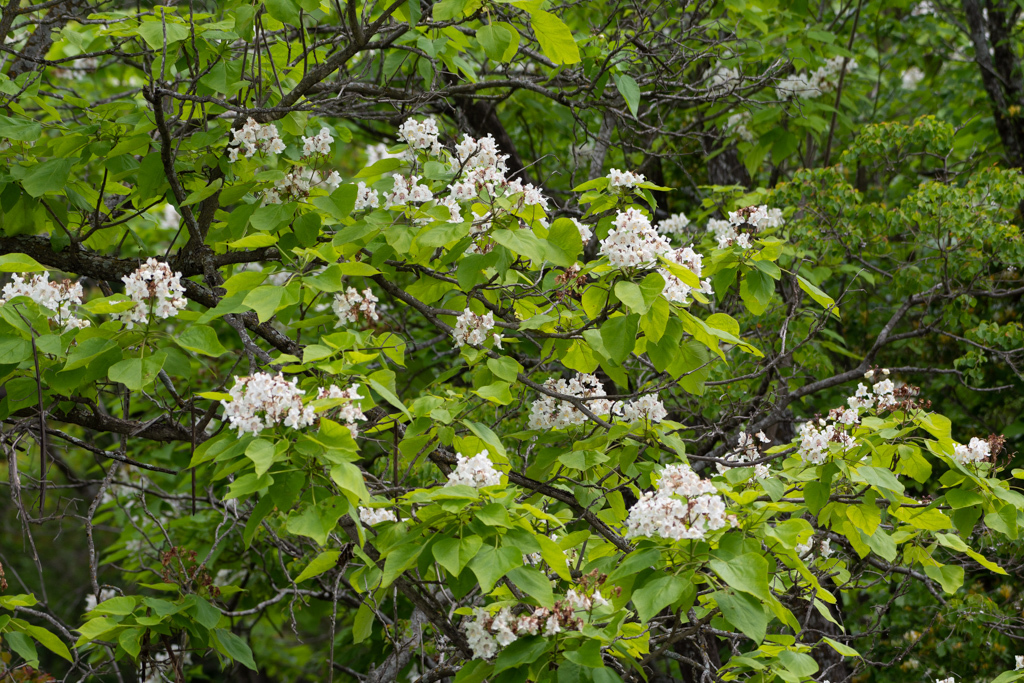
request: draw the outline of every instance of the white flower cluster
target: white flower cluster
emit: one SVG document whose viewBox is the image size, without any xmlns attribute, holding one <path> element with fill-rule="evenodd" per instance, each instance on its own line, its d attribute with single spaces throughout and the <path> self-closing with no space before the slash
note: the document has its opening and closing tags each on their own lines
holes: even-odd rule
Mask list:
<svg viewBox="0 0 1024 683">
<path fill-rule="evenodd" d="M 297 388 L 297 379 L 287 381 L 283 374 L 273 375 L 261 371 L 251 376 L 235 378 L 236 382 L 229 392 L 232 400 L 225 404 L 224 415 L 240 436 L 248 432 L 255 434 L 278 423 L 296 429 L 310 426 L 316 420 L 313 406 L 304 406 L 302 402 L 303 390 Z"/>
<path fill-rule="evenodd" d="M 419 184 L 420 177 L 413 175 L 408 180 L 400 174 L 393 174 L 394 181 L 393 190 L 385 195 L 385 205 L 390 207 L 407 204 L 411 202 L 424 203 L 433 200 L 433 194 L 428 186 Z"/>
<path fill-rule="evenodd" d="M 364 525 L 371 526 L 384 522 L 397 522 L 397 518 L 393 510 L 382 508 L 369 508 L 361 506 L 358 509 L 360 520 Z"/>
<path fill-rule="evenodd" d="M 653 423 L 661 422 L 668 414 L 663 404 L 656 394 L 647 394 L 628 402 L 623 405 L 621 410 L 624 418 L 629 422 L 636 422 L 643 421 Z"/>
<path fill-rule="evenodd" d="M 439 140 L 439 131 L 436 120 L 431 117 L 418 122 L 414 119 L 407 119 L 399 129 L 398 136 L 399 140 L 408 144 L 412 153 L 405 156 L 409 160 L 414 159 L 415 150 L 425 150 L 429 156 L 436 156 L 440 154 L 441 146 Z"/>
<path fill-rule="evenodd" d="M 704 538 L 706 531 L 721 529 L 728 523 L 736 524 L 735 517 L 726 515 L 725 502 L 710 482 L 702 479 L 687 465 L 668 465 L 661 474 L 656 493 L 646 492 L 630 510 L 627 520 L 627 538 L 640 536 L 657 537 L 675 540 Z"/>
<path fill-rule="evenodd" d="M 744 111 L 732 115 L 727 119 L 726 128 L 748 143 L 754 143 L 754 133 L 746 126 L 751 120 L 751 113 Z"/>
<path fill-rule="evenodd" d="M 668 218 L 658 223 L 657 227 L 657 231 L 662 234 L 666 234 L 677 235 L 683 233 L 690 223 L 689 217 L 682 213 L 677 213 L 672 215 Z"/>
<path fill-rule="evenodd" d="M 460 453 L 457 454 L 457 466 L 448 476 L 448 480 L 445 486 L 466 485 L 477 488 L 500 485 L 501 481 L 501 473 L 495 469 L 490 459 L 488 450 L 485 449 L 470 459 Z"/>
<path fill-rule="evenodd" d="M 453 337 L 457 347 L 461 347 L 465 345 L 482 345 L 486 340 L 488 335 L 495 325 L 493 313 L 489 312 L 484 315 L 474 314 L 468 307 L 457 319 L 453 332 Z M 501 340 L 495 333 L 496 342 Z"/>
<path fill-rule="evenodd" d="M 582 243 L 585 246 L 589 242 L 593 235 L 591 228 L 575 218 L 570 218 L 576 227 L 580 235 Z"/>
<path fill-rule="evenodd" d="M 539 606 L 532 614 L 515 617 L 508 607 L 504 607 L 492 617 L 485 608 L 475 608 L 473 612 L 474 619 L 466 624 L 465 629 L 467 639 L 475 659 L 489 659 L 495 656 L 500 649 L 516 641 L 520 636 L 541 634 L 545 636 L 552 636 L 565 630 L 578 630 L 582 628 L 582 621 L 573 617 L 570 610 L 557 604 L 553 611 Z"/>
<path fill-rule="evenodd" d="M 3 287 L 0 305 L 5 304 L 13 298 L 21 296 L 26 297 L 43 307 L 57 314 L 52 320 L 63 330 L 77 329 L 88 327 L 91 323 L 86 319 L 75 316 L 78 306 L 82 303 L 83 289 L 81 284 L 67 279 L 60 282 L 50 282 L 48 271 L 34 275 L 28 282 L 19 274 L 13 274 L 12 281 Z"/>
<path fill-rule="evenodd" d="M 599 590 L 595 590 L 592 595 L 588 595 L 582 592 L 578 593 L 573 589 L 569 589 L 566 593 L 565 599 L 573 610 L 588 612 L 597 607 L 606 606 L 610 604 L 601 594 Z"/>
<path fill-rule="evenodd" d="M 492 198 L 500 196 L 507 197 L 521 194 L 520 203 L 527 206 L 537 205 L 547 210 L 547 198 L 532 184 L 524 184 L 518 179 L 509 181 L 506 177 L 508 155 L 501 155 L 492 136 L 476 139 L 466 135 L 456 147 L 454 161 L 461 167 L 462 173 L 458 180 L 448 186 L 452 198 L 461 201 L 474 199 L 484 191 Z"/>
<path fill-rule="evenodd" d="M 608 257 L 609 263 L 616 268 L 622 268 L 654 265 L 657 261 L 657 256 L 670 250 L 671 246 L 667 240 L 653 229 L 649 220 L 639 209 L 630 208 L 625 211 L 617 213 L 614 224 L 615 226 L 601 243 L 600 254 Z"/>
<path fill-rule="evenodd" d="M 284 177 L 275 181 L 274 187 L 264 191 L 262 205 L 281 204 L 282 198 L 299 199 L 309 196 L 312 187 L 324 185 L 328 192 L 333 192 L 343 181 L 338 171 L 332 171 L 325 180 L 320 173 L 314 170 L 303 168 L 295 168 L 287 173 Z"/>
<path fill-rule="evenodd" d="M 99 597 L 91 593 L 86 596 L 85 607 L 85 611 L 89 612 L 95 609 L 100 604 L 117 596 L 116 593 L 113 589 L 107 588 L 101 589 Z"/>
<path fill-rule="evenodd" d="M 610 182 L 610 187 L 614 190 L 625 188 L 629 189 L 634 188 L 645 182 L 647 182 L 644 175 L 627 171 L 621 171 L 612 167 L 607 177 Z"/>
<path fill-rule="evenodd" d="M 310 155 L 321 154 L 326 155 L 330 153 L 330 146 L 334 141 L 330 130 L 323 126 L 320 131 L 315 135 L 311 137 L 303 136 L 303 155 Z"/>
<path fill-rule="evenodd" d="M 925 73 L 921 69 L 916 66 L 912 66 L 901 74 L 901 85 L 903 89 L 908 91 L 915 90 L 925 77 Z"/>
<path fill-rule="evenodd" d="M 684 282 L 670 271 L 665 268 L 658 270 L 665 282 L 663 293 L 667 300 L 683 304 L 689 303 L 689 294 L 694 288 Z M 693 272 L 699 280 L 702 273 L 702 255 L 694 251 L 691 246 L 669 251 L 661 255 L 666 259 Z M 698 291 L 710 295 L 714 293 L 710 278 L 705 278 Z"/>
<path fill-rule="evenodd" d="M 797 98 L 811 99 L 827 93 L 834 92 L 838 86 L 839 77 L 844 67 L 844 58 L 839 56 L 829 59 L 823 66 L 808 74 L 799 73 L 791 75 L 781 80 L 776 89 L 777 95 L 780 99 Z M 847 72 L 855 70 L 858 66 L 854 60 L 847 60 L 846 67 Z"/>
<path fill-rule="evenodd" d="M 742 208 L 733 212 L 729 212 L 727 220 L 710 219 L 708 223 L 707 230 L 715 234 L 719 248 L 723 249 L 736 244 L 745 249 L 751 248 L 751 235 L 767 229 L 782 226 L 784 222 L 781 209 L 770 209 L 765 205 Z"/>
<path fill-rule="evenodd" d="M 710 94 L 714 96 L 728 93 L 738 86 L 742 84 L 742 76 L 737 68 L 719 67 L 710 77 L 708 89 Z"/>
<path fill-rule="evenodd" d="M 388 151 L 388 145 L 384 143 L 368 146 L 364 149 L 367 157 L 367 166 L 371 166 L 381 160 L 393 158 L 403 159 L 403 154 L 393 154 Z"/>
<path fill-rule="evenodd" d="M 250 158 L 258 152 L 273 154 L 279 154 L 285 150 L 285 146 L 278 133 L 276 126 L 272 124 L 262 125 L 257 122 L 250 116 L 241 129 L 233 131 L 233 140 L 228 149 L 229 158 L 232 163 L 238 159 L 239 152 L 243 150 L 245 158 Z"/>
<path fill-rule="evenodd" d="M 344 324 L 357 322 L 361 316 L 368 321 L 375 321 L 379 319 L 376 309 L 376 304 L 378 300 L 369 288 L 364 289 L 361 293 L 352 287 L 348 287 L 346 291 L 336 293 L 332 306 L 334 313 L 339 318 L 335 327 L 339 327 Z"/>
<path fill-rule="evenodd" d="M 181 216 L 172 204 L 169 203 L 164 205 L 160 220 L 160 227 L 169 230 L 175 230 L 180 226 Z"/>
<path fill-rule="evenodd" d="M 822 464 L 830 453 L 830 443 L 839 443 L 844 450 L 852 449 L 857 445 L 854 437 L 845 431 L 842 426 L 829 422 L 822 418 L 816 423 L 812 421 L 805 422 L 801 427 L 799 434 L 801 440 L 798 450 L 799 456 L 806 462 L 813 464 Z"/>
<path fill-rule="evenodd" d="M 819 543 L 815 543 L 815 538 L 812 536 L 806 543 L 797 545 L 795 549 L 796 554 L 802 558 L 809 554 L 817 546 L 818 552 L 821 557 L 826 558 L 830 557 L 834 552 L 828 538 L 823 538 Z"/>
<path fill-rule="evenodd" d="M 1024 670 L 1024 655 L 1015 655 L 1015 670 Z"/>
<path fill-rule="evenodd" d="M 722 459 L 732 462 L 741 463 L 751 462 L 762 458 L 756 441 L 766 444 L 770 443 L 770 439 L 765 435 L 763 431 L 759 431 L 756 436 L 742 431 L 738 438 L 737 449 L 726 454 Z M 761 479 L 767 477 L 770 473 L 770 469 L 765 463 L 754 464 L 754 478 Z M 722 474 L 731 468 L 721 463 L 716 463 L 717 471 Z"/>
<path fill-rule="evenodd" d="M 545 395 L 533 403 L 528 423 L 529 429 L 563 429 L 569 426 L 584 424 L 588 418 L 570 402 Z M 548 379 L 543 386 L 560 394 L 574 397 L 585 401 L 589 410 L 597 415 L 608 415 L 612 409 L 612 402 L 601 397 L 607 396 L 600 382 L 594 375 L 579 373 L 569 380 L 561 379 Z"/>
<path fill-rule="evenodd" d="M 357 421 L 365 421 L 367 418 L 361 410 L 358 402 L 364 398 L 358 394 L 358 386 L 352 386 L 344 390 L 332 384 L 328 389 L 321 388 L 318 393 L 317 399 L 347 399 L 348 403 L 343 404 L 338 413 L 338 418 L 346 423 L 353 438 L 358 437 Z"/>
<path fill-rule="evenodd" d="M 967 445 L 959 444 L 954 447 L 954 452 L 953 459 L 961 464 L 965 465 L 969 463 L 978 463 L 986 461 L 991 456 L 991 449 L 988 441 L 973 437 Z"/>
<path fill-rule="evenodd" d="M 368 208 L 378 208 L 380 199 L 378 191 L 370 187 L 366 186 L 365 182 L 359 181 L 357 188 L 357 193 L 354 210 L 359 211 Z"/>
<path fill-rule="evenodd" d="M 890 410 L 896 407 L 899 403 L 894 396 L 895 385 L 892 381 L 886 378 L 874 384 L 870 390 L 863 384 L 859 382 L 855 395 L 847 399 L 847 403 L 851 409 L 855 410 L 876 408 L 880 411 L 885 410 Z M 871 381 L 875 376 L 876 371 L 870 370 L 865 373 L 865 378 Z M 877 371 L 886 377 L 890 374 L 888 369 Z M 844 420 L 845 425 L 854 423 Z"/>
<path fill-rule="evenodd" d="M 167 264 L 150 257 L 146 262 L 130 275 L 123 276 L 122 280 L 125 285 L 125 294 L 135 302 L 135 306 L 127 311 L 115 314 L 116 318 L 124 321 L 130 330 L 135 324 L 148 322 L 151 312 L 158 318 L 167 318 L 175 316 L 177 312 L 185 308 L 187 303 L 183 296 L 185 291 L 180 281 L 181 273 L 172 271 Z"/>
</svg>

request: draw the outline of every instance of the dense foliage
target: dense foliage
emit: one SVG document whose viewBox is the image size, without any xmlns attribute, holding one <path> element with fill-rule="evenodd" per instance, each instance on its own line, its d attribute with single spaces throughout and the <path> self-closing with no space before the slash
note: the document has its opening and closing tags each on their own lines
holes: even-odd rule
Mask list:
<svg viewBox="0 0 1024 683">
<path fill-rule="evenodd" d="M 738 0 L 697 2 L 398 0 L 390 4 L 307 0 L 166 4 L 7 0 L 0 13 L 0 441 L 7 461 L 0 542 L 0 668 L 6 680 L 552 682 L 1014 681 L 1024 679 L 1024 495 L 1021 491 L 1024 221 L 1021 6 L 1008 0 L 793 2 Z"/>
</svg>

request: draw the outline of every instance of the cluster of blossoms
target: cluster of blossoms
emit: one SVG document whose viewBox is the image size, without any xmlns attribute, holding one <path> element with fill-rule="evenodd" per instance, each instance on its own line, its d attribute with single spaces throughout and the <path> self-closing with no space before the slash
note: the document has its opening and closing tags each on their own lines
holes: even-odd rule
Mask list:
<svg viewBox="0 0 1024 683">
<path fill-rule="evenodd" d="M 813 535 L 806 543 L 797 545 L 795 549 L 796 554 L 802 558 L 806 556 L 810 553 L 817 547 L 817 551 L 820 556 L 824 558 L 830 557 L 834 552 L 828 538 L 823 538 L 820 542 L 816 543 Z"/>
<path fill-rule="evenodd" d="M 330 145 L 335 141 L 329 129 L 323 126 L 320 131 L 315 135 L 311 137 L 303 136 L 303 155 L 310 155 L 321 154 L 325 155 L 330 153 Z"/>
<path fill-rule="evenodd" d="M 760 459 L 761 455 L 757 443 L 759 441 L 764 444 L 770 443 L 770 439 L 761 430 L 755 435 L 745 432 L 741 432 L 738 438 L 737 449 L 730 452 L 723 456 L 724 460 L 737 463 L 746 463 Z M 754 466 L 754 478 L 761 479 L 767 477 L 771 469 L 765 464 L 759 463 Z M 731 468 L 721 463 L 716 463 L 717 471 L 722 474 Z"/>
<path fill-rule="evenodd" d="M 301 199 L 309 196 L 311 188 L 322 185 L 331 193 L 340 186 L 342 179 L 338 171 L 332 171 L 325 180 L 318 171 L 302 168 L 297 168 L 290 171 L 282 178 L 275 181 L 274 187 L 264 190 L 262 204 L 281 204 L 284 199 Z"/>
<path fill-rule="evenodd" d="M 250 376 L 237 378 L 235 384 L 229 392 L 232 400 L 225 404 L 224 414 L 233 428 L 237 429 L 240 436 L 248 432 L 255 434 L 278 423 L 297 429 L 312 425 L 315 419 L 314 407 L 302 405 L 302 396 L 306 393 L 297 387 L 297 379 L 293 378 L 290 383 L 281 372 L 275 376 L 263 371 Z"/>
<path fill-rule="evenodd" d="M 954 452 L 953 459 L 960 463 L 965 465 L 969 463 L 980 463 L 988 460 L 991 455 L 991 447 L 989 441 L 973 437 L 967 445 L 959 444 L 954 447 Z"/>
<path fill-rule="evenodd" d="M 808 74 L 794 74 L 783 79 L 779 83 L 776 90 L 779 99 L 798 98 L 811 99 L 827 93 L 834 92 L 838 86 L 839 77 L 844 70 L 844 57 L 832 57 L 823 66 Z M 847 60 L 845 67 L 846 72 L 855 70 L 858 66 L 854 60 Z"/>
<path fill-rule="evenodd" d="M 175 230 L 180 226 L 181 216 L 177 210 L 172 204 L 168 203 L 163 206 L 160 221 L 160 227 L 167 230 Z"/>
<path fill-rule="evenodd" d="M 394 183 L 392 191 L 385 195 L 385 206 L 398 206 L 410 203 L 424 203 L 433 200 L 433 194 L 429 187 L 418 183 L 421 177 L 413 175 L 407 179 L 400 174 L 393 174 Z"/>
<path fill-rule="evenodd" d="M 627 171 L 621 171 L 612 167 L 607 177 L 610 182 L 610 187 L 614 190 L 624 188 L 629 189 L 634 188 L 647 181 L 644 175 Z"/>
<path fill-rule="evenodd" d="M 711 95 L 719 95 L 728 93 L 741 84 L 742 80 L 742 76 L 738 69 L 726 67 L 719 67 L 716 71 L 712 73 L 709 83 L 708 90 Z"/>
<path fill-rule="evenodd" d="M 403 158 L 403 154 L 393 154 L 388 151 L 388 145 L 384 143 L 367 146 L 365 149 L 367 160 L 367 166 L 371 166 L 381 160 L 393 158 Z"/>
<path fill-rule="evenodd" d="M 75 314 L 77 307 L 82 303 L 83 289 L 81 284 L 67 279 L 60 282 L 50 282 L 48 271 L 33 276 L 28 282 L 19 274 L 14 274 L 11 282 L 3 287 L 0 306 L 14 298 L 21 296 L 29 298 L 39 305 L 57 314 L 52 320 L 63 330 L 78 329 L 90 326 L 88 319 L 78 318 Z"/>
<path fill-rule="evenodd" d="M 665 268 L 658 270 L 665 282 L 663 294 L 668 301 L 684 304 L 689 303 L 689 294 L 694 288 L 684 282 L 670 271 Z M 669 251 L 662 255 L 665 259 L 690 270 L 699 279 L 702 273 L 702 255 L 695 251 L 690 246 Z M 710 295 L 714 293 L 710 278 L 704 278 L 698 291 Z"/>
<path fill-rule="evenodd" d="M 627 403 L 622 406 L 621 411 L 624 418 L 630 422 L 636 422 L 643 421 L 653 423 L 661 422 L 668 414 L 663 404 L 656 394 L 647 394 Z"/>
<path fill-rule="evenodd" d="M 352 287 L 348 287 L 346 291 L 336 293 L 332 306 L 334 312 L 338 319 L 338 323 L 334 326 L 339 327 L 348 323 L 356 323 L 361 316 L 367 321 L 380 319 L 375 307 L 378 300 L 369 288 L 364 289 L 361 293 Z"/>
<path fill-rule="evenodd" d="M 95 609 L 100 604 L 117 596 L 116 593 L 113 589 L 105 588 L 100 591 L 99 597 L 91 593 L 86 596 L 85 605 L 85 611 L 89 612 Z"/>
<path fill-rule="evenodd" d="M 657 231 L 662 234 L 677 235 L 683 233 L 690 223 L 689 217 L 682 213 L 677 213 L 672 215 L 668 218 L 658 223 L 657 227 Z"/>
<path fill-rule="evenodd" d="M 925 74 L 919 67 L 913 66 L 902 73 L 901 78 L 901 85 L 904 90 L 915 90 L 925 77 Z"/>
<path fill-rule="evenodd" d="M 506 178 L 507 168 L 506 161 L 509 155 L 501 155 L 492 136 L 488 134 L 485 138 L 475 139 L 466 135 L 456 148 L 453 160 L 463 170 L 460 179 L 448 186 L 452 198 L 460 201 L 474 199 L 484 191 L 492 198 L 499 196 L 509 197 L 521 194 L 520 204 L 527 206 L 536 205 L 547 210 L 547 198 L 532 184 L 523 184 L 520 179 L 510 180 Z"/>
<path fill-rule="evenodd" d="M 587 595 L 583 590 L 578 593 L 575 589 L 569 589 L 566 594 L 566 600 L 575 611 L 591 612 L 594 608 L 610 605 L 609 601 L 602 596 L 599 590 L 595 590 L 591 595 Z"/>
<path fill-rule="evenodd" d="M 358 509 L 360 520 L 364 525 L 371 526 L 384 522 L 397 522 L 397 518 L 393 510 L 382 508 L 369 508 L 360 506 Z"/>
<path fill-rule="evenodd" d="M 439 130 L 435 119 L 429 118 L 419 121 L 410 118 L 403 123 L 398 132 L 399 141 L 407 143 L 410 149 L 405 158 L 410 161 L 415 158 L 415 150 L 423 150 L 433 157 L 440 154 L 441 147 L 439 139 Z"/>
<path fill-rule="evenodd" d="M 781 209 L 770 209 L 765 205 L 742 208 L 728 214 L 728 220 L 711 219 L 708 223 L 707 230 L 715 234 L 720 250 L 736 244 L 745 249 L 751 248 L 752 244 L 750 240 L 752 235 L 767 229 L 783 226 L 784 222 Z"/>
<path fill-rule="evenodd" d="M 95 71 L 99 65 L 99 60 L 95 57 L 86 57 L 72 60 L 73 68 L 58 68 L 53 70 L 53 74 L 55 78 L 79 81 L 85 80 L 87 73 Z"/>
<path fill-rule="evenodd" d="M 279 135 L 276 126 L 272 124 L 262 125 L 257 122 L 250 116 L 241 129 L 233 131 L 233 140 L 228 149 L 229 160 L 233 162 L 237 160 L 241 150 L 246 158 L 250 158 L 258 152 L 262 152 L 270 154 L 279 154 L 285 150 L 285 146 Z"/>
<path fill-rule="evenodd" d="M 457 452 L 457 466 L 448 476 L 448 480 L 445 486 L 466 485 L 476 488 L 482 488 L 501 484 L 501 472 L 494 468 L 493 464 L 489 457 L 489 451 L 485 449 L 470 459 Z"/>
<path fill-rule="evenodd" d="M 466 637 L 476 659 L 488 659 L 496 655 L 500 648 L 506 647 L 517 640 L 520 636 L 541 634 L 545 636 L 552 636 L 563 631 L 577 631 L 582 629 L 583 623 L 581 619 L 575 616 L 573 606 L 566 601 L 561 600 L 556 602 L 553 609 L 539 607 L 531 614 L 518 617 L 514 616 L 508 607 L 503 608 L 492 617 L 485 608 L 475 608 L 473 613 L 474 619 L 465 626 Z"/>
<path fill-rule="evenodd" d="M 367 418 L 361 410 L 358 402 L 364 398 L 358 392 L 358 386 L 352 386 L 344 390 L 332 384 L 328 389 L 321 388 L 318 393 L 317 399 L 345 399 L 349 402 L 342 405 L 338 413 L 338 418 L 345 422 L 353 438 L 358 437 L 358 428 L 355 423 L 359 421 L 365 421 Z"/>
<path fill-rule="evenodd" d="M 354 209 L 358 211 L 369 208 L 378 208 L 380 200 L 379 194 L 376 189 L 366 186 L 365 182 L 359 181 L 357 188 L 357 192 Z"/>
<path fill-rule="evenodd" d="M 183 296 L 185 291 L 181 283 L 181 273 L 174 272 L 166 263 L 150 258 L 132 274 L 121 277 L 125 287 L 125 294 L 135 302 L 135 307 L 114 315 L 125 322 L 129 330 L 137 323 L 146 323 L 149 319 L 151 310 L 157 318 L 167 318 L 175 316 L 177 312 L 185 308 L 187 303 Z"/>
<path fill-rule="evenodd" d="M 476 314 L 468 307 L 457 319 L 453 332 L 453 337 L 457 347 L 461 347 L 468 344 L 478 346 L 484 343 L 495 325 L 493 313 L 489 312 L 483 315 Z M 500 348 L 500 338 L 499 334 L 493 334 L 495 342 Z"/>
<path fill-rule="evenodd" d="M 806 462 L 813 464 L 822 464 L 830 453 L 830 443 L 839 443 L 845 451 L 857 446 L 855 438 L 844 430 L 842 426 L 834 422 L 829 422 L 822 418 L 816 422 L 812 421 L 805 422 L 801 427 L 799 434 L 801 440 L 798 449 L 799 456 Z"/>
<path fill-rule="evenodd" d="M 707 531 L 721 529 L 728 523 L 737 524 L 734 516 L 727 516 L 725 503 L 710 481 L 701 479 L 688 465 L 668 465 L 662 472 L 655 492 L 646 492 L 630 510 L 627 520 L 627 538 L 640 536 L 659 537 L 675 540 L 686 539 L 702 539 Z"/>
<path fill-rule="evenodd" d="M 655 231 L 646 215 L 638 209 L 630 208 L 625 211 L 617 213 L 613 228 L 601 243 L 600 254 L 606 256 L 613 267 L 620 268 L 652 266 L 656 263 L 659 254 L 664 254 L 671 250 L 669 242 Z"/>
<path fill-rule="evenodd" d="M 754 143 L 754 133 L 746 126 L 751 120 L 751 113 L 744 111 L 732 115 L 727 119 L 726 128 L 748 143 Z"/>
<path fill-rule="evenodd" d="M 888 369 L 883 369 L 878 371 L 870 370 L 865 373 L 865 378 L 870 381 L 875 378 L 876 372 L 881 374 L 887 378 L 873 384 L 870 390 L 863 383 L 859 383 L 855 395 L 847 399 L 848 406 L 854 410 L 875 408 L 880 411 L 893 409 L 900 403 L 894 395 L 895 387 L 894 383 L 886 377 L 890 374 Z M 854 422 L 844 421 L 845 424 L 855 424 Z"/>
<path fill-rule="evenodd" d="M 581 425 L 587 421 L 586 415 L 570 402 L 544 395 L 532 404 L 528 425 L 529 429 L 562 429 L 572 425 Z M 571 396 L 585 401 L 589 410 L 597 415 L 606 415 L 612 411 L 612 402 L 603 398 L 606 394 L 599 380 L 594 375 L 578 373 L 575 377 L 569 380 L 561 379 L 548 379 L 543 386 L 561 394 Z"/>
</svg>

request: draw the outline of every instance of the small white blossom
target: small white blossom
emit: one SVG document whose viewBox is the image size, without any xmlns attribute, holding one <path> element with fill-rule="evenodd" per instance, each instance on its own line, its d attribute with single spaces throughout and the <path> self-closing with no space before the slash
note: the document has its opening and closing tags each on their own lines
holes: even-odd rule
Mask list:
<svg viewBox="0 0 1024 683">
<path fill-rule="evenodd" d="M 973 437 L 967 445 L 959 444 L 954 447 L 954 452 L 953 459 L 962 464 L 985 462 L 991 455 L 990 445 L 988 441 Z"/>
<path fill-rule="evenodd" d="M 326 155 L 330 153 L 330 145 L 335 141 L 329 129 L 323 126 L 320 131 L 315 136 L 309 137 L 303 136 L 303 154 L 308 155 L 321 154 Z"/>
<path fill-rule="evenodd" d="M 95 594 L 90 593 L 86 597 L 85 611 L 89 612 L 95 609 L 100 604 L 116 596 L 116 593 L 113 589 L 105 588 L 100 591 L 99 599 Z"/>
<path fill-rule="evenodd" d="M 653 423 L 661 422 L 668 414 L 663 404 L 656 394 L 647 394 L 627 403 L 622 408 L 623 417 L 629 422 L 637 422 L 641 421 Z"/>
<path fill-rule="evenodd" d="M 638 536 L 659 537 L 674 540 L 704 538 L 706 531 L 721 529 L 731 521 L 727 514 L 724 500 L 709 481 L 701 479 L 688 465 L 669 465 L 663 470 L 655 492 L 646 492 L 630 510 L 627 520 L 627 539 Z"/>
<path fill-rule="evenodd" d="M 354 210 L 359 211 L 368 208 L 378 208 L 380 199 L 378 191 L 365 185 L 361 180 L 358 184 Z"/>
<path fill-rule="evenodd" d="M 185 292 L 180 280 L 182 273 L 174 272 L 166 263 L 150 258 L 132 274 L 121 277 L 125 287 L 125 294 L 135 302 L 135 306 L 127 311 L 115 314 L 115 317 L 124 321 L 130 330 L 136 323 L 144 323 L 149 320 L 151 311 L 158 318 L 167 318 L 175 316 L 177 312 L 185 308 L 187 303 L 183 296 Z"/>
<path fill-rule="evenodd" d="M 612 168 L 607 177 L 610 181 L 609 185 L 614 191 L 621 188 L 632 189 L 647 181 L 642 174 L 635 173 L 628 171 L 622 171 Z"/>
<path fill-rule="evenodd" d="M 483 316 L 474 313 L 468 307 L 457 319 L 453 332 L 453 336 L 456 346 L 473 345 L 478 346 L 484 343 L 495 325 L 493 315 L 490 311 Z"/>
<path fill-rule="evenodd" d="M 648 218 L 638 209 L 630 208 L 625 211 L 617 213 L 613 229 L 601 243 L 601 255 L 607 256 L 609 263 L 616 268 L 653 266 L 657 261 L 657 256 L 670 250 L 671 246 L 666 239 L 654 230 Z"/>
<path fill-rule="evenodd" d="M 397 522 L 397 518 L 393 510 L 382 508 L 369 508 L 360 506 L 358 510 L 360 521 L 367 526 L 372 526 L 384 522 Z"/>
<path fill-rule="evenodd" d="M 385 196 L 385 206 L 399 206 L 411 203 L 424 203 L 433 200 L 433 194 L 428 186 L 419 184 L 420 177 L 413 175 L 408 180 L 400 174 L 393 174 L 394 183 L 392 191 Z"/>
<path fill-rule="evenodd" d="M 672 215 L 668 218 L 658 223 L 657 227 L 657 231 L 662 234 L 669 234 L 674 235 L 683 233 L 690 223 L 689 217 L 682 213 L 677 213 Z"/>
<path fill-rule="evenodd" d="M 490 459 L 488 450 L 485 449 L 470 459 L 461 454 L 457 454 L 457 466 L 448 476 L 447 486 L 466 485 L 478 488 L 500 485 L 501 481 L 501 473 L 495 469 Z"/>
<path fill-rule="evenodd" d="M 352 386 L 344 390 L 335 385 L 331 385 L 328 389 L 321 388 L 318 393 L 317 399 L 345 399 L 349 401 L 341 406 L 338 413 L 338 418 L 346 423 L 353 438 L 358 437 L 357 421 L 365 421 L 367 418 L 361 410 L 358 402 L 364 398 L 359 395 L 357 386 Z"/>
<path fill-rule="evenodd" d="M 67 279 L 60 282 L 50 282 L 48 271 L 33 276 L 30 280 L 26 281 L 21 274 L 12 274 L 12 281 L 3 287 L 0 305 L 3 305 L 15 297 L 27 297 L 43 308 L 53 311 L 56 315 L 51 320 L 64 330 L 87 327 L 91 324 L 88 320 L 76 317 L 77 307 L 82 303 L 83 289 L 81 284 Z"/>
<path fill-rule="evenodd" d="M 376 309 L 377 298 L 368 287 L 360 293 L 354 287 L 348 287 L 346 291 L 335 294 L 332 306 L 334 312 L 338 319 L 335 328 L 348 323 L 355 323 L 361 317 L 368 321 L 375 321 L 379 319 Z"/>
<path fill-rule="evenodd" d="M 411 151 L 422 150 L 432 157 L 440 154 L 439 130 L 435 119 L 428 118 L 418 122 L 414 119 L 409 119 L 403 123 L 398 132 L 399 140 L 408 144 Z"/>
<path fill-rule="evenodd" d="M 302 402 L 303 390 L 297 388 L 297 378 L 287 382 L 283 374 L 273 375 L 261 371 L 251 376 L 235 378 L 235 384 L 229 392 L 232 401 L 225 403 L 224 414 L 233 428 L 237 429 L 240 436 L 248 432 L 256 434 L 279 423 L 296 429 L 309 426 L 316 420 L 313 406 L 304 406 Z"/>
<path fill-rule="evenodd" d="M 588 417 L 571 402 L 544 395 L 534 402 L 531 408 L 528 425 L 529 429 L 563 429 L 572 425 L 582 425 L 587 421 Z M 606 395 L 600 381 L 592 374 L 578 374 L 570 380 L 558 379 L 549 379 L 544 383 L 544 387 L 565 396 L 581 399 L 590 411 L 596 415 L 608 415 L 611 411 L 612 405 L 610 401 L 602 398 Z"/>
<path fill-rule="evenodd" d="M 243 150 L 245 158 L 250 158 L 259 152 L 278 154 L 284 151 L 285 146 L 278 133 L 276 126 L 272 124 L 262 125 L 257 122 L 250 116 L 241 129 L 233 131 L 233 139 L 231 143 L 235 150 L 229 149 L 229 153 L 233 162 L 237 159 L 239 149 Z"/>
</svg>

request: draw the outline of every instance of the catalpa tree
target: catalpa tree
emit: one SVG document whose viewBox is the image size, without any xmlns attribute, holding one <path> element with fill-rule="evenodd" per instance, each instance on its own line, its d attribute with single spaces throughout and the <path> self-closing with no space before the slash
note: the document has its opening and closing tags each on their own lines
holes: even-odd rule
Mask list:
<svg viewBox="0 0 1024 683">
<path fill-rule="evenodd" d="M 444 2 L 342 3 L 285 0 L 172 7 L 62 2 L 23 6 L 11 1 L 0 16 L 4 44 L 0 353 L 5 484 L 0 668 L 16 680 L 124 680 L 583 681 L 840 681 L 886 669 L 894 609 L 914 599 L 933 624 L 964 617 L 989 634 L 986 683 L 1024 679 L 1022 618 L 982 597 L 985 582 L 1020 579 L 1024 505 L 1011 442 L 975 418 L 993 391 L 1017 386 L 1022 333 L 1012 306 L 1021 296 L 1020 175 L 977 157 L 978 138 L 935 116 L 880 124 L 864 112 L 884 73 L 853 52 L 863 7 L 788 8 L 767 25 L 760 3 L 661 5 Z M 906 71 L 899 87 L 912 91 L 923 77 Z M 925 676 L 957 675 L 936 659 Z M 860 601 L 874 604 L 867 617 L 849 618 Z"/>
</svg>

